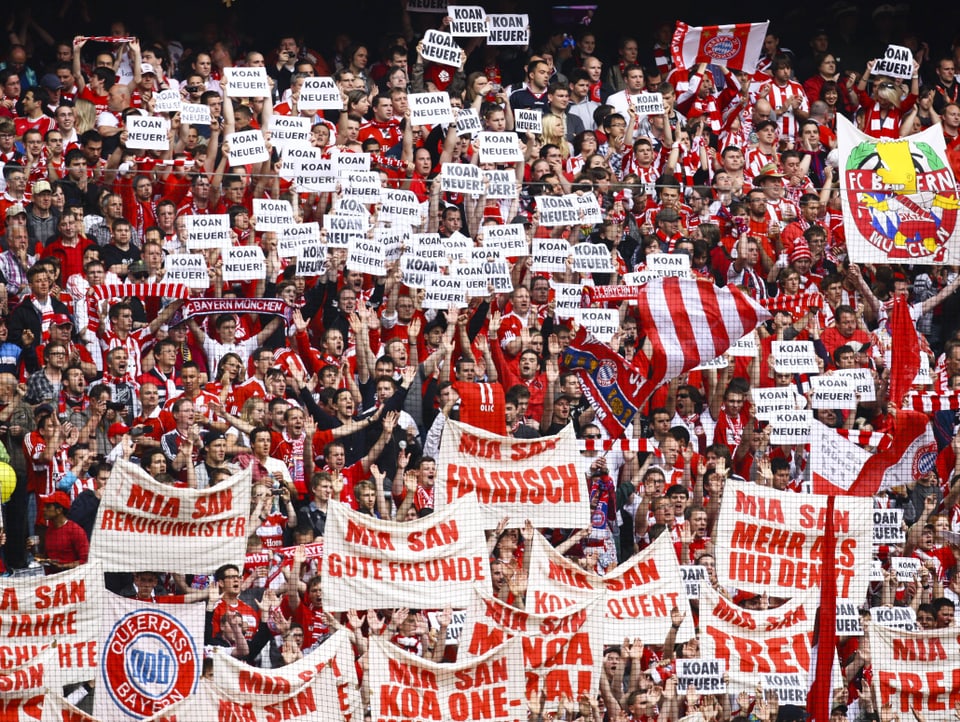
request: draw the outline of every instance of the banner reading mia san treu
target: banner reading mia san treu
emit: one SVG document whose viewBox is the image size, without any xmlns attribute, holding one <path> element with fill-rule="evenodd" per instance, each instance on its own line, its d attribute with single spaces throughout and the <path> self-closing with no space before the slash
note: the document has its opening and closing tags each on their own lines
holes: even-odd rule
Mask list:
<svg viewBox="0 0 960 722">
<path fill-rule="evenodd" d="M 101 561 L 105 572 L 124 572 L 147 569 L 192 574 L 207 574 L 224 564 L 242 561 L 246 548 L 247 520 L 250 513 L 251 473 L 249 469 L 239 472 L 213 487 L 201 490 L 177 488 L 157 482 L 139 467 L 123 460 L 118 460 L 104 489 L 91 542 L 90 557 Z"/>
</svg>

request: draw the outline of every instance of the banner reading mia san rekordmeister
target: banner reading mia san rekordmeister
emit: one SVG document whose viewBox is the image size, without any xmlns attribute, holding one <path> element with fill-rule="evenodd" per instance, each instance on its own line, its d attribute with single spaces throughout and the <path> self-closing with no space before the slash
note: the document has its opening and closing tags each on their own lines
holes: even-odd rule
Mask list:
<svg viewBox="0 0 960 722">
<path fill-rule="evenodd" d="M 784 492 L 754 484 L 730 480 L 726 485 L 715 535 L 717 553 L 716 570 L 720 585 L 773 596 L 792 598 L 820 588 L 820 580 L 824 571 L 822 565 L 827 496 Z M 837 497 L 834 515 L 836 532 L 836 566 L 829 573 L 837 574 L 837 598 L 860 603 L 864 600 L 869 582 L 872 554 L 872 499 L 859 497 Z"/>
<path fill-rule="evenodd" d="M 251 475 L 249 470 L 241 471 L 214 487 L 202 490 L 178 488 L 159 483 L 137 466 L 121 460 L 115 464 L 101 500 L 90 550 L 90 558 L 100 560 L 105 572 L 123 572 L 149 569 L 187 574 L 208 574 L 227 562 L 242 565 L 246 548 L 247 521 L 250 511 Z"/>
<path fill-rule="evenodd" d="M 464 497 L 474 498 L 498 517 L 509 516 L 512 526 L 522 525 L 527 518 L 537 527 L 564 528 L 586 528 L 590 521 L 588 487 L 575 461 L 578 457 L 574 432 L 569 424 L 558 435 L 533 439 L 514 439 L 448 420 L 445 425 L 441 445 L 435 501 L 438 508 Z"/>
</svg>

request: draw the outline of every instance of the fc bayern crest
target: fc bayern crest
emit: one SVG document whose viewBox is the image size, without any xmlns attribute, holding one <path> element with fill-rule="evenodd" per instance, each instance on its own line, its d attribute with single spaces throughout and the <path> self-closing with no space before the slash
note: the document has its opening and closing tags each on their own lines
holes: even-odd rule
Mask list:
<svg viewBox="0 0 960 722">
<path fill-rule="evenodd" d="M 843 164 L 842 185 L 847 208 L 855 228 L 855 234 L 881 254 L 878 259 L 893 263 L 928 262 L 945 264 L 948 242 L 957 230 L 957 212 L 960 207 L 953 175 L 942 154 L 929 143 L 911 137 L 898 140 L 884 140 L 860 136 L 860 142 L 853 145 Z M 852 229 L 848 227 L 847 238 L 849 244 Z"/>
<path fill-rule="evenodd" d="M 617 377 L 617 366 L 612 360 L 603 360 L 600 364 L 596 372 L 596 382 L 598 387 L 606 388 L 616 383 Z"/>
<path fill-rule="evenodd" d="M 202 662 L 202 649 L 191 630 L 173 614 L 155 608 L 135 610 L 121 617 L 103 641 L 101 661 L 101 674 L 106 692 L 114 708 L 130 718 L 139 719 L 151 716 L 193 693 L 198 684 Z"/>
<path fill-rule="evenodd" d="M 704 43 L 703 50 L 706 55 L 717 61 L 727 60 L 734 57 L 740 53 L 742 45 L 740 39 L 734 35 L 730 34 L 721 34 L 709 39 Z"/>
</svg>

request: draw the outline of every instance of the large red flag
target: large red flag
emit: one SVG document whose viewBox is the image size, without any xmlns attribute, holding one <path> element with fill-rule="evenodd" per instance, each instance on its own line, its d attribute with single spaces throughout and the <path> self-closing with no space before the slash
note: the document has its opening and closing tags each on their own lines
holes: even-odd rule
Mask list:
<svg viewBox="0 0 960 722">
<path fill-rule="evenodd" d="M 836 655 L 836 605 L 837 599 L 836 574 L 829 573 L 821 575 L 820 602 L 817 619 L 818 630 L 814 636 L 817 641 L 815 670 L 811 670 L 814 675 L 807 702 L 808 722 L 829 722 L 830 718 L 832 691 L 832 672 L 833 662 Z M 835 568 L 836 554 L 835 497 L 831 496 L 827 499 L 823 546 L 823 570 L 831 570 Z"/>
<path fill-rule="evenodd" d="M 763 48 L 763 44 L 769 22 L 695 27 L 677 21 L 671 45 L 671 54 L 675 64 L 679 67 L 690 68 L 701 62 L 741 69 L 752 73 L 755 69 Z"/>
<path fill-rule="evenodd" d="M 891 338 L 893 339 L 888 399 L 900 409 L 904 395 L 911 387 L 920 368 L 920 346 L 915 325 L 910 315 L 910 310 L 905 295 L 899 295 L 895 298 L 891 316 Z"/>
</svg>

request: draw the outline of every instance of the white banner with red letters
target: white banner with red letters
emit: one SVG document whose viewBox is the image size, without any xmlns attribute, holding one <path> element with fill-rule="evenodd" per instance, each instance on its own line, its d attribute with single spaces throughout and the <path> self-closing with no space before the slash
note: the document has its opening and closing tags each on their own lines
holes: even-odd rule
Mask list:
<svg viewBox="0 0 960 722">
<path fill-rule="evenodd" d="M 522 525 L 528 518 L 536 527 L 586 529 L 590 523 L 588 487 L 576 464 L 578 456 L 575 436 L 572 425 L 568 425 L 558 435 L 533 439 L 519 439 L 493 434 L 487 431 L 448 420 L 444 428 L 439 457 L 436 500 L 438 509 L 462 497 L 474 497 L 498 517 L 509 516 L 513 526 Z"/>
<path fill-rule="evenodd" d="M 521 639 L 526 680 L 526 696 L 528 700 L 537 700 L 545 693 L 544 709 L 554 709 L 563 695 L 572 700 L 579 699 L 582 694 L 593 694 L 598 688 L 602 665 L 603 638 L 601 626 L 604 622 L 602 601 L 598 595 L 591 601 L 548 614 L 534 614 L 519 610 L 498 599 L 478 591 L 467 613 L 458 653 L 459 661 L 482 655 L 516 635 Z"/>
<path fill-rule="evenodd" d="M 96 675 L 101 603 L 103 592 L 103 575 L 99 564 L 89 563 L 60 573 L 43 577 L 8 577 L 0 594 L 0 675 L 37 654 L 39 649 L 54 645 L 59 664 L 58 679 L 61 684 L 78 683 L 92 678 Z"/>
<path fill-rule="evenodd" d="M 434 663 L 411 654 L 379 636 L 370 640 L 368 670 L 370 689 L 371 722 L 392 722 L 396 720 L 434 720 L 438 722 L 454 722 L 462 720 L 508 722 L 527 722 L 528 710 L 524 694 L 525 676 L 520 638 L 514 638 L 491 650 L 483 656 L 451 664 Z"/>
<path fill-rule="evenodd" d="M 903 719 L 917 710 L 927 722 L 947 722 L 956 720 L 955 707 L 960 695 L 960 646 L 957 642 L 957 627 L 921 632 L 907 632 L 871 623 L 869 630 L 874 692 L 881 707 L 891 705 L 893 714 Z"/>
<path fill-rule="evenodd" d="M 806 594 L 781 606 L 764 610 L 747 610 L 721 595 L 705 583 L 701 588 L 699 614 L 700 632 L 700 656 L 705 659 L 717 659 L 726 661 L 729 684 L 734 689 L 753 690 L 761 674 L 793 675 L 800 674 L 805 677 L 810 670 L 812 639 L 818 602 L 817 594 Z"/>
<path fill-rule="evenodd" d="M 194 715 L 193 719 L 230 719 L 248 722 L 271 722 L 279 720 L 311 722 L 319 719 L 344 722 L 361 718 L 361 703 L 350 633 L 342 629 L 300 660 L 276 669 L 261 669 L 232 658 L 226 649 L 217 649 L 214 657 L 213 676 L 209 689 L 216 703 L 211 715 Z"/>
<path fill-rule="evenodd" d="M 49 647 L 24 660 L 5 666 L 0 673 L 0 719 L 4 722 L 35 722 L 40 719 L 45 703 L 45 695 L 50 696 L 47 688 L 56 688 L 60 686 L 58 658 L 56 650 Z"/>
<path fill-rule="evenodd" d="M 246 549 L 247 519 L 250 512 L 251 474 L 250 469 L 239 472 L 212 488 L 202 490 L 178 488 L 157 482 L 139 467 L 123 460 L 117 460 L 103 493 L 91 542 L 90 557 L 101 561 L 105 572 L 123 572 L 137 570 L 155 570 L 194 574 L 207 574 L 225 563 L 242 563 Z"/>
<path fill-rule="evenodd" d="M 730 480 L 725 488 L 714 541 L 717 549 L 716 570 L 721 585 L 763 594 L 790 598 L 821 587 L 827 496 L 779 491 L 754 484 Z M 836 532 L 836 573 L 838 598 L 862 603 L 868 587 L 872 554 L 872 498 L 837 497 L 834 517 Z"/>
<path fill-rule="evenodd" d="M 192 695 L 197 691 L 202 669 L 204 645 L 204 603 L 188 604 L 157 604 L 128 599 L 105 592 L 101 621 L 100 654 L 93 714 L 102 722 L 128 722 L 156 715 L 169 706 Z"/>
<path fill-rule="evenodd" d="M 363 600 L 375 600 L 379 608 L 465 608 L 472 599 L 474 585 L 479 584 L 483 590 L 490 591 L 489 564 L 485 537 L 477 505 L 472 500 L 463 499 L 432 514 L 410 522 L 383 521 L 354 511 L 341 502 L 330 502 L 324 534 L 323 583 L 323 607 L 328 612 L 342 612 L 363 606 Z"/>
<path fill-rule="evenodd" d="M 668 535 L 662 535 L 649 547 L 601 577 L 585 570 L 561 555 L 539 534 L 535 533 L 530 564 L 526 605 L 528 611 L 540 614 L 555 613 L 569 606 L 585 603 L 598 593 L 604 596 L 603 643 L 618 644 L 625 638 L 639 638 L 646 644 L 662 645 L 672 624 L 671 613 L 674 607 L 685 615 L 675 641 L 682 642 L 694 637 L 694 625 L 676 554 Z"/>
</svg>

